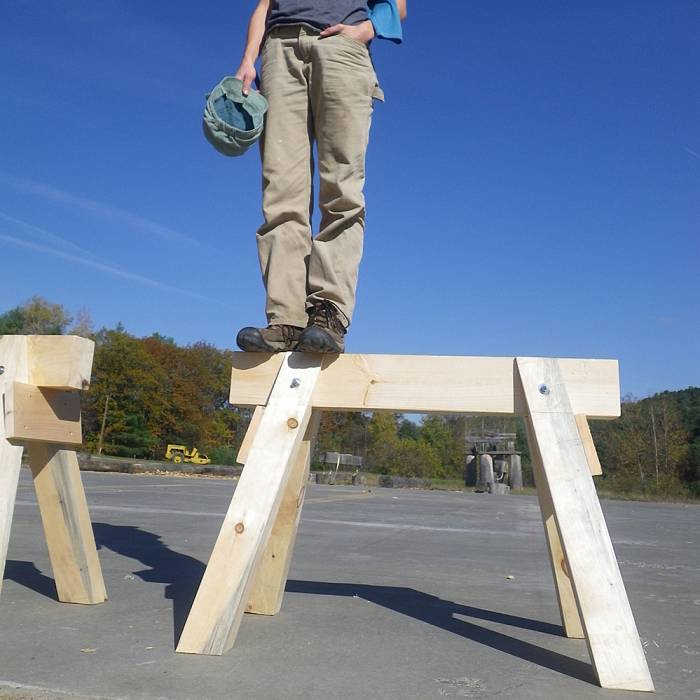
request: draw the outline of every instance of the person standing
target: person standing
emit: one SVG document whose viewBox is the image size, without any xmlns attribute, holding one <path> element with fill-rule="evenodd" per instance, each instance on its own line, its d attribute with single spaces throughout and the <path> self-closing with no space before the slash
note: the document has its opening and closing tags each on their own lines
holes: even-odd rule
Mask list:
<svg viewBox="0 0 700 700">
<path fill-rule="evenodd" d="M 245 327 L 238 332 L 237 343 L 244 351 L 274 352 L 294 350 L 309 352 L 344 352 L 344 337 L 352 320 L 365 225 L 364 195 L 365 161 L 374 99 L 383 99 L 368 47 L 374 36 L 401 40 L 400 20 L 406 17 L 406 0 L 260 0 L 250 18 L 244 56 L 235 76 L 242 81 L 245 95 L 256 77 L 255 61 L 261 56 L 261 91 L 269 103 L 261 144 L 264 222 L 257 233 L 258 254 L 266 293 L 267 328 Z M 312 235 L 314 143 L 318 154 L 320 227 L 317 237 Z"/>
</svg>

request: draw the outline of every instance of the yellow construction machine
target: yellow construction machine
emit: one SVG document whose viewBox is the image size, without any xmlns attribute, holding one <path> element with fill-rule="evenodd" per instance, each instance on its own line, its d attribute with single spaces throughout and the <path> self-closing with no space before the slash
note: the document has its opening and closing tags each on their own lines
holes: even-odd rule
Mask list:
<svg viewBox="0 0 700 700">
<path fill-rule="evenodd" d="M 199 453 L 198 449 L 195 447 L 188 451 L 187 447 L 183 445 L 173 444 L 168 444 L 165 455 L 165 459 L 177 464 L 185 462 L 202 465 L 210 464 L 211 460 L 206 455 Z"/>
</svg>

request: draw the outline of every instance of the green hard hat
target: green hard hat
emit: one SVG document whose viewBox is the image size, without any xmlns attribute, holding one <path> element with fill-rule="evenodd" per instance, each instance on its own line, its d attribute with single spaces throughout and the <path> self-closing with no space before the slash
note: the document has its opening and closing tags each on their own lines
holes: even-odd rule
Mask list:
<svg viewBox="0 0 700 700">
<path fill-rule="evenodd" d="M 268 107 L 267 101 L 261 93 L 252 89 L 245 96 L 242 91 L 243 84 L 241 80 L 227 75 L 206 97 L 206 103 L 203 118 L 203 130 L 208 141 L 221 153 L 228 156 L 240 156 L 258 140 L 264 128 L 264 115 Z"/>
</svg>

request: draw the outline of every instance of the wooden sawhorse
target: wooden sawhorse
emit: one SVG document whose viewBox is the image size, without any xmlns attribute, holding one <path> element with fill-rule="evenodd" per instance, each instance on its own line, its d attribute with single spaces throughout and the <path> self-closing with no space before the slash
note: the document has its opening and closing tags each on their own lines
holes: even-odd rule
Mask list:
<svg viewBox="0 0 700 700">
<path fill-rule="evenodd" d="M 89 387 L 94 348 L 93 341 L 75 336 L 7 336 L 0 336 L 0 395 L 2 411 L 0 415 L 0 589 L 4 571 L 24 445 L 28 448 L 29 459 L 59 600 L 71 603 L 94 604 L 106 601 L 106 593 L 75 450 L 82 441 L 79 392 Z"/>
<path fill-rule="evenodd" d="M 322 410 L 388 410 L 404 412 L 520 415 L 525 417 L 538 494 L 565 635 L 586 639 L 595 675 L 602 687 L 649 691 L 654 689 L 592 477 L 600 468 L 586 418 L 613 418 L 620 415 L 618 363 L 612 360 L 526 358 L 284 354 L 270 355 L 235 353 L 230 403 L 257 407 L 242 449 L 245 466 L 176 650 L 180 653 L 222 654 L 233 645 L 244 612 L 276 614 L 281 604 L 302 506 L 313 442 Z"/>
</svg>

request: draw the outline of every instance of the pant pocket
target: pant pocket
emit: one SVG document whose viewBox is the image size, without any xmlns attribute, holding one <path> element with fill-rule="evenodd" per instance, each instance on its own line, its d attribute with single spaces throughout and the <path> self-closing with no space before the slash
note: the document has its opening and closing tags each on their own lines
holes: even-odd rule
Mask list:
<svg viewBox="0 0 700 700">
<path fill-rule="evenodd" d="M 342 32 L 334 36 L 336 36 L 345 41 L 353 45 L 358 46 L 362 48 L 366 51 L 369 51 L 368 45 L 364 42 L 354 38 Z"/>
</svg>

